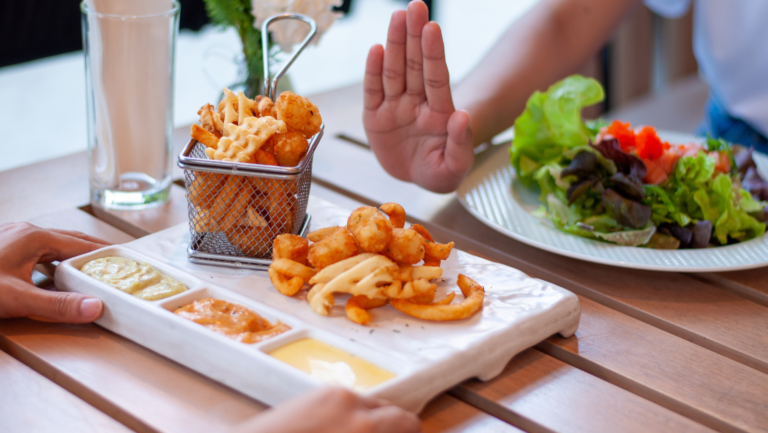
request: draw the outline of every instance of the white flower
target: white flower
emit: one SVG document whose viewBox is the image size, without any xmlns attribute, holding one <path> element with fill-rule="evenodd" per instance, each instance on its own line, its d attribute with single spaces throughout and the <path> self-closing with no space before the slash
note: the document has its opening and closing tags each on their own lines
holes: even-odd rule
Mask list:
<svg viewBox="0 0 768 433">
<path fill-rule="evenodd" d="M 312 42 L 316 44 L 324 32 L 334 23 L 341 13 L 332 11 L 330 7 L 342 5 L 342 0 L 252 0 L 252 13 L 255 18 L 254 26 L 260 30 L 264 21 L 272 15 L 291 12 L 305 15 L 315 20 L 317 27 L 317 34 Z M 270 31 L 275 42 L 279 44 L 283 51 L 288 52 L 292 51 L 294 45 L 301 42 L 308 32 L 308 27 L 305 23 L 295 20 L 284 20 L 270 25 Z"/>
</svg>

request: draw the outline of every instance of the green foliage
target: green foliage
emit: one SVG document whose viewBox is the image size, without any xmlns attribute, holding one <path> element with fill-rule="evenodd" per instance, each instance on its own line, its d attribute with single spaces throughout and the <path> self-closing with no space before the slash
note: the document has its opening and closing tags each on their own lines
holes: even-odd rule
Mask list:
<svg viewBox="0 0 768 433">
<path fill-rule="evenodd" d="M 240 36 L 247 65 L 248 75 L 245 94 L 251 98 L 260 92 L 263 78 L 263 68 L 261 30 L 254 28 L 254 17 L 251 13 L 251 0 L 205 0 L 206 10 L 211 21 L 215 24 L 222 27 L 234 27 Z"/>
</svg>

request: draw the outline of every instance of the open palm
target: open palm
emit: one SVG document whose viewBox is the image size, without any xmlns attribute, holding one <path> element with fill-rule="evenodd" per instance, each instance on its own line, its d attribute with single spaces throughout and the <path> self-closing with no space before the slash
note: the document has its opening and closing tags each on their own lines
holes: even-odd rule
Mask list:
<svg viewBox="0 0 768 433">
<path fill-rule="evenodd" d="M 397 11 L 392 16 L 389 28 L 386 50 L 380 45 L 373 46 L 368 55 L 364 85 L 364 110 L 363 121 L 370 145 L 383 167 L 392 175 L 399 179 L 412 182 L 435 192 L 448 192 L 455 189 L 472 166 L 474 156 L 472 133 L 469 127 L 469 114 L 465 111 L 455 110 L 452 99 L 441 31 L 436 23 L 428 22 L 428 11 L 424 2 L 414 1 L 409 4 L 407 11 Z"/>
</svg>

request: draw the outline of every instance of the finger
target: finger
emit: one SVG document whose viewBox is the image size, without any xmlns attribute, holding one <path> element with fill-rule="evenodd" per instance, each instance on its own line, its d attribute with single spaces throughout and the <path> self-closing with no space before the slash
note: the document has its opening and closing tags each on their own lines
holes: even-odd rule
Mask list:
<svg viewBox="0 0 768 433">
<path fill-rule="evenodd" d="M 93 251 L 104 247 L 104 244 L 93 242 L 53 231 L 47 230 L 41 230 L 36 234 L 39 238 L 35 240 L 36 244 L 44 246 L 37 261 L 42 262 L 61 261 Z"/>
<path fill-rule="evenodd" d="M 386 97 L 395 97 L 400 95 L 404 92 L 405 86 L 405 57 L 406 35 L 406 11 L 401 10 L 393 12 L 389 27 L 386 48 L 384 55 L 383 70 L 383 86 Z"/>
<path fill-rule="evenodd" d="M 372 110 L 378 108 L 384 100 L 384 94 L 382 80 L 382 70 L 384 54 L 384 48 L 379 44 L 372 46 L 369 51 L 367 59 L 363 87 L 364 85 L 364 108 Z"/>
<path fill-rule="evenodd" d="M 420 430 L 420 423 L 418 417 L 412 413 L 395 406 L 385 406 L 371 411 L 369 415 L 377 433 L 393 432 L 410 433 L 418 433 Z"/>
<path fill-rule="evenodd" d="M 451 95 L 449 74 L 445 58 L 444 46 L 441 31 L 439 25 L 431 21 L 425 25 L 422 31 L 422 44 L 424 63 L 424 72 L 425 92 L 430 109 L 440 112 L 447 113 L 452 113 L 454 109 Z"/>
<path fill-rule="evenodd" d="M 21 317 L 34 316 L 66 323 L 88 323 L 98 319 L 102 315 L 103 305 L 100 300 L 77 293 L 68 293 L 42 290 L 16 279 L 10 290 L 3 299 L 0 316 L 7 317 Z"/>
<path fill-rule="evenodd" d="M 422 48 L 422 30 L 428 21 L 428 9 L 425 3 L 421 1 L 413 1 L 408 5 L 407 12 L 406 27 L 407 31 L 406 54 L 406 93 L 410 95 L 423 97 L 424 91 L 423 59 Z"/>
<path fill-rule="evenodd" d="M 393 404 L 386 400 L 370 396 L 358 395 L 359 399 L 363 406 L 369 409 L 375 409 L 381 407 L 390 406 Z"/>
<path fill-rule="evenodd" d="M 101 244 L 105 246 L 109 246 L 113 244 L 103 239 L 86 234 L 82 232 L 76 231 L 56 229 L 48 229 L 51 231 L 62 234 L 74 237 L 94 243 Z"/>
</svg>

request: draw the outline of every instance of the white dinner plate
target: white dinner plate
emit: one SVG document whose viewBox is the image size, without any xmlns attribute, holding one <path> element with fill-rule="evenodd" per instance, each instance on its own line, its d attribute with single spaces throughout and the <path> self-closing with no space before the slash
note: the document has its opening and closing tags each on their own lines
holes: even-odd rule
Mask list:
<svg viewBox="0 0 768 433">
<path fill-rule="evenodd" d="M 509 160 L 508 148 L 512 145 L 506 145 L 507 151 L 499 152 L 473 169 L 457 191 L 458 199 L 467 210 L 488 226 L 512 238 L 535 247 L 561 255 L 592 262 L 629 268 L 662 271 L 687 272 L 720 272 L 756 268 L 768 265 L 768 235 L 745 242 L 726 246 L 701 249 L 669 250 L 657 250 L 645 248 L 620 246 L 568 234 L 557 229 L 548 221 L 536 218 L 530 214 L 540 207 L 537 188 L 527 188 L 518 181 Z M 663 139 L 677 143 L 691 142 L 696 139 L 689 135 L 670 133 L 660 133 Z M 755 160 L 764 177 L 768 169 L 768 156 L 755 153 Z"/>
</svg>

